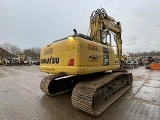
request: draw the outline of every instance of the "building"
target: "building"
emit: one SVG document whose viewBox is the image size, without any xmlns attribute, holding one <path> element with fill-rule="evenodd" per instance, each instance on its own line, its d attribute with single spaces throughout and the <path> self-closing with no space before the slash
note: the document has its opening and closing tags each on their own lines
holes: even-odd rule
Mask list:
<svg viewBox="0 0 160 120">
<path fill-rule="evenodd" d="M 14 57 L 16 56 L 8 52 L 2 48 L 0 48 L 0 59 L 5 59 L 13 57 Z"/>
</svg>

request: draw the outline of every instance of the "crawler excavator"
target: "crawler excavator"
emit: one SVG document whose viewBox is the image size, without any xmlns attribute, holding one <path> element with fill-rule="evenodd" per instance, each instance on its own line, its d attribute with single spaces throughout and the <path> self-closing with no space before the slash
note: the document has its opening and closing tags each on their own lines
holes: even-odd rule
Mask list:
<svg viewBox="0 0 160 120">
<path fill-rule="evenodd" d="M 121 26 L 120 22 L 115 21 L 112 17 L 108 16 L 106 11 L 102 8 L 96 10 L 91 14 L 90 21 L 90 36 L 78 33 L 74 28 L 74 35 L 69 36 L 52 42 L 41 49 L 40 58 L 40 71 L 50 74 L 41 80 L 40 87 L 42 91 L 50 96 L 55 96 L 61 94 L 70 90 L 72 90 L 71 100 L 74 107 L 75 107 L 94 116 L 98 116 L 117 99 L 126 91 L 131 87 L 133 79 L 132 74 L 127 72 L 127 70 L 123 69 L 122 55 L 122 51 Z M 112 36 L 114 38 L 116 45 L 116 50 L 115 54 L 111 41 Z"/>
</svg>

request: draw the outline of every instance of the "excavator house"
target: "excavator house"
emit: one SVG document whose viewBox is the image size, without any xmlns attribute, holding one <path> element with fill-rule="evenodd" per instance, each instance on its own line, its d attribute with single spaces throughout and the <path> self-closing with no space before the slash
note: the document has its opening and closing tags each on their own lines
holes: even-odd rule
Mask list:
<svg viewBox="0 0 160 120">
<path fill-rule="evenodd" d="M 90 34 L 89 36 L 79 33 L 74 29 L 74 34 L 64 38 L 55 41 L 47 45 L 41 49 L 40 58 L 40 70 L 43 72 L 48 73 L 48 76 L 44 77 L 41 81 L 40 85 L 40 89 L 45 93 L 50 96 L 55 96 L 71 90 L 72 90 L 71 100 L 74 107 L 75 107 L 94 116 L 98 116 L 117 99 L 126 91 L 131 87 L 133 79 L 132 74 L 127 72 L 128 71 L 122 68 L 123 64 L 122 59 L 122 47 L 121 30 L 121 26 L 120 22 L 115 21 L 112 17 L 108 16 L 106 12 L 102 7 L 92 12 L 90 19 Z M 113 48 L 111 41 L 111 35 L 113 35 L 116 46 L 116 56 Z"/>
</svg>

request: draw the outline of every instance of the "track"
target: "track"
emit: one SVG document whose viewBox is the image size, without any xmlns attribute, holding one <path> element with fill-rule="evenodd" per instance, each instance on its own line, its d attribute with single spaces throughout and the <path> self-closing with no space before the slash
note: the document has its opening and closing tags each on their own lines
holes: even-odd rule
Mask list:
<svg viewBox="0 0 160 120">
<path fill-rule="evenodd" d="M 56 75 L 50 75 L 41 80 L 40 87 L 42 91 L 50 96 L 55 96 L 71 90 L 73 89 L 71 98 L 73 106 L 77 108 L 94 116 L 98 116 L 117 99 L 126 91 L 130 88 L 133 80 L 131 72 L 130 74 L 125 71 L 118 72 L 106 73 L 96 73 L 87 75 L 77 76 L 66 76 L 65 73 L 61 73 Z"/>
<path fill-rule="evenodd" d="M 45 93 L 50 96 L 56 96 L 58 95 L 72 90 L 76 85 L 78 83 L 81 81 L 88 80 L 93 77 L 102 76 L 104 75 L 104 71 L 103 73 L 96 73 L 84 75 L 78 76 L 68 76 L 64 73 L 60 73 L 55 75 L 49 75 L 41 80 L 40 87 L 41 90 Z"/>
<path fill-rule="evenodd" d="M 85 81 L 77 84 L 73 90 L 72 95 L 72 102 L 73 106 L 92 115 L 97 116 L 99 115 L 108 107 L 117 99 L 126 91 L 131 87 L 132 77 L 132 75 L 130 74 L 124 74 L 121 72 L 117 72 L 112 74 L 104 76 L 98 79 L 96 78 L 93 80 Z M 128 79 L 125 79 L 126 78 Z"/>
<path fill-rule="evenodd" d="M 76 83 L 69 78 L 71 77 L 68 77 L 64 74 L 66 73 L 58 73 L 60 74 L 53 75 L 49 75 L 41 80 L 40 87 L 41 90 L 45 93 L 50 96 L 56 96 L 58 95 L 69 91 L 72 90 L 73 86 L 74 87 Z M 58 79 L 60 80 L 55 80 Z"/>
</svg>

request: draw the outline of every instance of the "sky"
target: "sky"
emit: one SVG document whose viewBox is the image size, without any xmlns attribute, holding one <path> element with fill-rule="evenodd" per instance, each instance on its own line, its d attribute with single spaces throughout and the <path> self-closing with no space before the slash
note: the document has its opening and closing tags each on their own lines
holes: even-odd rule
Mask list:
<svg viewBox="0 0 160 120">
<path fill-rule="evenodd" d="M 123 53 L 132 52 L 140 52 L 156 50 L 160 50 L 160 12 L 160 0 L 131 0 L 95 0 L 0 0 L 0 44 L 6 43 L 10 43 L 15 45 L 22 49 L 34 47 L 42 47 L 56 40 L 73 34 L 74 27 L 79 33 L 87 34 L 89 28 L 90 16 L 93 11 L 99 8 L 104 8 L 109 16 L 114 17 L 116 21 L 120 21 L 122 25 L 122 33 L 123 49 Z"/>
</svg>

